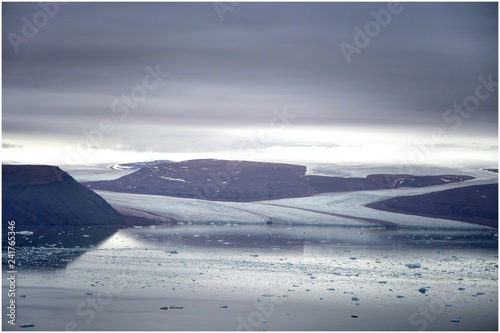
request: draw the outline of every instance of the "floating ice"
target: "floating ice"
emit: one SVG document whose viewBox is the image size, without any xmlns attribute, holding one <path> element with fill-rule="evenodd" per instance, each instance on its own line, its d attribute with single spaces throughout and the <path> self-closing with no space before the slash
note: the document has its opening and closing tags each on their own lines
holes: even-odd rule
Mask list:
<svg viewBox="0 0 500 333">
<path fill-rule="evenodd" d="M 16 234 L 23 235 L 33 235 L 33 232 L 31 231 L 26 230 L 24 231 L 20 231 L 16 232 Z"/>
</svg>

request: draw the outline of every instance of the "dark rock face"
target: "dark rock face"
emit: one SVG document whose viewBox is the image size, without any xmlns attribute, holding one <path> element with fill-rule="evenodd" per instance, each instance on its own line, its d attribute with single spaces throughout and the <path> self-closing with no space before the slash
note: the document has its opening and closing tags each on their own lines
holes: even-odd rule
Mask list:
<svg viewBox="0 0 500 333">
<path fill-rule="evenodd" d="M 100 181 L 83 183 L 88 187 L 94 189 L 141 194 L 146 194 L 225 201 L 251 201 L 298 197 L 305 197 L 321 193 L 385 189 L 389 188 L 429 186 L 473 179 L 469 176 L 440 175 L 436 176 L 390 175 L 380 174 L 370 175 L 365 178 L 351 178 L 316 176 L 306 176 L 306 167 L 301 165 L 240 161 L 214 160 L 192 160 L 180 162 L 169 163 L 147 166 L 135 172 L 112 181 Z"/>
<path fill-rule="evenodd" d="M 54 166 L 30 165 L 2 165 L 2 225 L 6 225 L 7 221 L 16 220 L 16 226 L 71 225 L 119 225 L 123 224 L 122 216 L 101 197 L 94 192 L 84 187 L 65 172 Z"/>
<path fill-rule="evenodd" d="M 490 184 L 486 185 L 476 185 L 447 190 L 421 195 L 397 197 L 369 204 L 366 207 L 382 210 L 431 217 L 443 218 L 467 222 L 498 228 L 498 184 Z"/>
</svg>

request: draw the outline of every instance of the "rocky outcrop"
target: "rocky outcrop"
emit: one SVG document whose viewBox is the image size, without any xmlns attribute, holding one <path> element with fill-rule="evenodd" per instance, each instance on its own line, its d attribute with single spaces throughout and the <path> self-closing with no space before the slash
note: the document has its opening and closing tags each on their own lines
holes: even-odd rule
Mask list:
<svg viewBox="0 0 500 333">
<path fill-rule="evenodd" d="M 123 225 L 123 217 L 100 196 L 80 184 L 69 175 L 56 166 L 38 165 L 2 165 L 2 225 L 6 225 L 7 221 L 16 220 L 16 226 L 37 226 L 88 225 Z"/>
<path fill-rule="evenodd" d="M 365 205 L 371 208 L 399 213 L 450 219 L 498 228 L 498 184 L 489 184 L 485 185 L 474 185 L 420 195 L 405 196 L 397 197 Z"/>
</svg>

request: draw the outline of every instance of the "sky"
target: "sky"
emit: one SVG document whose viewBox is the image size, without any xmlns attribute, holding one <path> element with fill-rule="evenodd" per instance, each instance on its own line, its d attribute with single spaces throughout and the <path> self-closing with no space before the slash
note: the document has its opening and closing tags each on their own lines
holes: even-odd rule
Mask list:
<svg viewBox="0 0 500 333">
<path fill-rule="evenodd" d="M 440 164 L 454 165 L 474 163 L 490 166 L 498 164 L 498 11 L 496 3 L 247 3 L 71 3 L 46 5 L 3 2 L 2 8 L 2 158 L 4 162 L 63 164 L 82 164 L 160 159 L 225 158 L 247 160 L 332 163 L 351 162 L 367 163 Z"/>
</svg>

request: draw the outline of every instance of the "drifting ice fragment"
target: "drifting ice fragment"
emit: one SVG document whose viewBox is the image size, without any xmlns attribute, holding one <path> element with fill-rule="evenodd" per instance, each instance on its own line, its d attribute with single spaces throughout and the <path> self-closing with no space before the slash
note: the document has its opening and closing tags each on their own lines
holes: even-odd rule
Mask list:
<svg viewBox="0 0 500 333">
<path fill-rule="evenodd" d="M 33 235 L 33 232 L 31 231 L 24 230 L 26 231 L 21 231 L 15 232 L 16 234 L 25 235 Z"/>
</svg>

